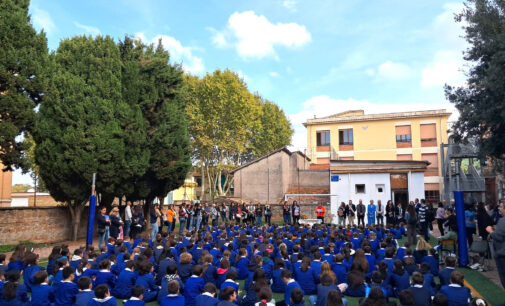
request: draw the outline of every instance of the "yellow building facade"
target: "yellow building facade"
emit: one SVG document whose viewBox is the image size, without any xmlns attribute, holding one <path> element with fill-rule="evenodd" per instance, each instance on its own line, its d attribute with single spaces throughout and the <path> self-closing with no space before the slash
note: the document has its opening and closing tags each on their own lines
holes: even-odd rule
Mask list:
<svg viewBox="0 0 505 306">
<path fill-rule="evenodd" d="M 377 114 L 367 114 L 362 110 L 353 110 L 321 118 L 308 119 L 304 124 L 307 130 L 307 154 L 314 164 L 310 166 L 314 169 L 329 169 L 330 160 L 426 160 L 431 163 L 424 175 L 425 191 L 426 200 L 438 201 L 442 187 L 440 160 L 440 143 L 448 144 L 447 121 L 451 114 L 445 110 L 435 110 Z"/>
</svg>

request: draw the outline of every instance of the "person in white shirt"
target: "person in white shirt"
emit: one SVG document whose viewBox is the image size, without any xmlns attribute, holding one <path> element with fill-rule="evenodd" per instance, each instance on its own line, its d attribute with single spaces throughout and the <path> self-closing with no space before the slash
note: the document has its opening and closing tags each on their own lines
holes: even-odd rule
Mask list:
<svg viewBox="0 0 505 306">
<path fill-rule="evenodd" d="M 127 205 L 125 209 L 125 217 L 124 232 L 124 236 L 128 236 L 130 233 L 130 229 L 132 217 L 131 205 L 131 201 L 127 201 Z"/>
</svg>

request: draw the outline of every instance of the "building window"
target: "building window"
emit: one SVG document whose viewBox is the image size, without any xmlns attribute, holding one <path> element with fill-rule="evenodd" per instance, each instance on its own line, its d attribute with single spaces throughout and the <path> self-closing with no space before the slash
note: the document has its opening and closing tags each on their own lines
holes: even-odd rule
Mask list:
<svg viewBox="0 0 505 306">
<path fill-rule="evenodd" d="M 365 192 L 365 184 L 356 184 L 355 187 L 355 193 L 358 194 L 364 194 Z"/>
<path fill-rule="evenodd" d="M 330 131 L 318 131 L 316 135 L 317 141 L 317 146 L 329 146 L 330 144 Z"/>
<path fill-rule="evenodd" d="M 343 130 L 339 130 L 339 145 L 353 145 L 353 130 L 351 129 L 347 129 Z"/>
<path fill-rule="evenodd" d="M 436 142 L 437 139 L 436 134 L 436 124 L 421 124 L 420 128 L 421 134 L 421 142 Z"/>
<path fill-rule="evenodd" d="M 384 191 L 385 186 L 382 184 L 377 184 L 376 187 L 377 189 L 377 193 L 383 193 Z"/>
<path fill-rule="evenodd" d="M 425 200 L 428 202 L 439 202 L 440 200 L 440 195 L 439 190 L 426 190 L 425 193 Z"/>
<path fill-rule="evenodd" d="M 396 126 L 396 142 L 399 143 L 410 143 L 411 141 L 411 127 L 410 125 L 407 125 L 403 126 Z"/>
</svg>

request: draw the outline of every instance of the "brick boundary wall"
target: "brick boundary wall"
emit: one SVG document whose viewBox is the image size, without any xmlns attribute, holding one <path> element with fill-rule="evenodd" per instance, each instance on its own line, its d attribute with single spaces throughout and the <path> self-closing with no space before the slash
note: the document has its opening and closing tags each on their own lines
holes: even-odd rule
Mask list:
<svg viewBox="0 0 505 306">
<path fill-rule="evenodd" d="M 20 241 L 28 241 L 40 243 L 50 243 L 70 240 L 71 236 L 72 228 L 70 212 L 67 207 L 12 207 L 10 208 L 0 208 L 0 244 L 16 244 Z M 88 208 L 84 208 L 78 234 L 79 239 L 86 237 L 86 232 L 88 213 Z"/>
</svg>

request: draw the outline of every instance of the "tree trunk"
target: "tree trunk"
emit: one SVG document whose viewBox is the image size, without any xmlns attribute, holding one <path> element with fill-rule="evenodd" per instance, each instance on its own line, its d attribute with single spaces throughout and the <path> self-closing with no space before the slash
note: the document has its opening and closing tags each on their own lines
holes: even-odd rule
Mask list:
<svg viewBox="0 0 505 306">
<path fill-rule="evenodd" d="M 74 205 L 71 205 L 71 203 L 67 203 L 71 216 L 71 222 L 72 226 L 71 239 L 72 241 L 76 241 L 78 237 L 78 230 L 80 225 L 82 212 L 84 209 L 84 204 L 82 203 L 75 203 L 74 201 Z"/>
<path fill-rule="evenodd" d="M 201 171 L 201 191 L 200 200 L 202 201 L 204 200 L 205 192 L 205 170 L 202 162 Z"/>
</svg>

